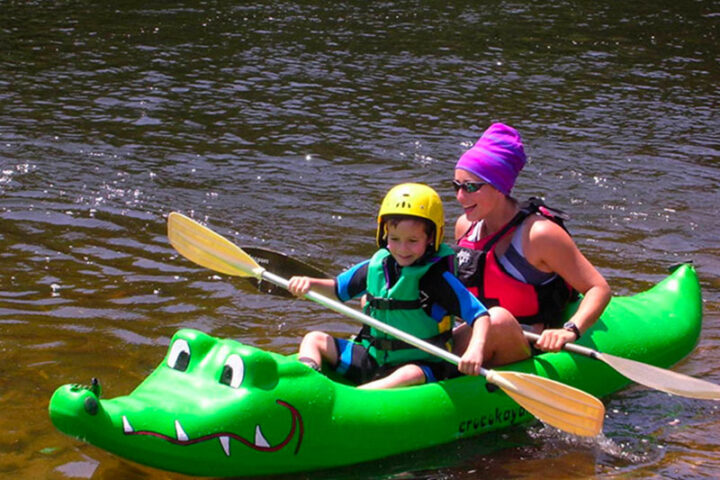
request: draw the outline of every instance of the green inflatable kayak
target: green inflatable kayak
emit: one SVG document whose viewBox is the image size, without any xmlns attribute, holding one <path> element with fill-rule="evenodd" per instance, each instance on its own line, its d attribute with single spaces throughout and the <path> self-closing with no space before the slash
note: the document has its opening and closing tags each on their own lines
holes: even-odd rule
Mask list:
<svg viewBox="0 0 720 480">
<path fill-rule="evenodd" d="M 53 394 L 49 407 L 51 421 L 60 431 L 128 459 L 162 469 L 203 476 L 244 476 L 304 471 L 348 465 L 439 445 L 534 419 L 500 389 L 488 388 L 484 377 L 462 377 L 433 384 L 391 390 L 369 391 L 338 383 L 289 357 L 269 352 L 232 340 L 214 338 L 197 330 L 183 329 L 176 333 L 161 364 L 129 395 L 106 399 L 100 397 L 100 385 L 63 385 Z M 600 351 L 662 367 L 670 367 L 692 351 L 700 335 L 702 311 L 700 288 L 693 266 L 683 264 L 656 286 L 635 296 L 613 298 L 599 322 L 577 342 Z M 601 361 L 565 352 L 540 355 L 503 369 L 531 373 L 560 381 L 601 397 L 625 387 L 630 381 Z"/>
</svg>

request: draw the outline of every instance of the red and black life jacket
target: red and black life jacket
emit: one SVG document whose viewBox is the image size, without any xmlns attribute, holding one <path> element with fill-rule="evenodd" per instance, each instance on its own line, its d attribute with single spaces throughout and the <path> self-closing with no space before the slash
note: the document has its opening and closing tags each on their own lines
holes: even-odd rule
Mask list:
<svg viewBox="0 0 720 480">
<path fill-rule="evenodd" d="M 534 285 L 518 280 L 509 274 L 496 258 L 495 247 L 500 239 L 514 232 L 528 216 L 538 213 L 559 225 L 565 230 L 564 221 L 568 217 L 561 211 L 547 207 L 541 199 L 533 197 L 521 204 L 519 211 L 506 225 L 493 235 L 476 241 L 469 240 L 468 235 L 477 224 L 473 224 L 458 242 L 457 252 L 458 276 L 465 286 L 488 308 L 500 306 L 509 310 L 521 324 L 543 323 L 546 328 L 558 327 L 563 324 L 562 312 L 569 302 L 577 299 L 578 294 L 557 274 L 554 279 L 543 285 Z"/>
</svg>

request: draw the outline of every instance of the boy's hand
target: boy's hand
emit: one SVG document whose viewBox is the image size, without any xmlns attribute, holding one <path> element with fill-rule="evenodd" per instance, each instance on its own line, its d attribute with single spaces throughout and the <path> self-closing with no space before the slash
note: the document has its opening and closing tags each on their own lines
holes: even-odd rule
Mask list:
<svg viewBox="0 0 720 480">
<path fill-rule="evenodd" d="M 457 368 L 463 374 L 476 376 L 480 374 L 480 370 L 482 366 L 483 353 L 481 347 L 480 349 L 476 348 L 471 345 L 462 356 Z"/>
<path fill-rule="evenodd" d="M 468 375 L 479 375 L 481 371 L 484 358 L 484 349 L 488 331 L 490 324 L 490 318 L 488 314 L 483 314 L 475 319 L 473 324 L 471 338 L 468 347 L 462 356 L 458 365 L 458 370 L 462 373 Z"/>
<path fill-rule="evenodd" d="M 296 296 L 301 297 L 305 294 L 310 291 L 312 284 L 310 277 L 302 276 L 294 276 L 289 279 L 288 289 L 292 294 Z"/>
</svg>

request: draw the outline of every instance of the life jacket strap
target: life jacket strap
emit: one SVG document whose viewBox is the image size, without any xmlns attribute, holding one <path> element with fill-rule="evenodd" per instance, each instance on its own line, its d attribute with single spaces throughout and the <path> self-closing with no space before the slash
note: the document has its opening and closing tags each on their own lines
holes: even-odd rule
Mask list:
<svg viewBox="0 0 720 480">
<path fill-rule="evenodd" d="M 494 234 L 483 247 L 482 252 L 485 254 L 503 237 L 512 229 L 518 226 L 530 215 L 535 213 L 539 213 L 558 224 L 567 232 L 564 222 L 570 217 L 563 211 L 547 206 L 542 199 L 535 197 L 530 197 L 527 201 L 523 202 L 519 205 L 519 210 L 515 216 L 499 231 Z"/>
<path fill-rule="evenodd" d="M 367 305 L 373 309 L 382 310 L 409 310 L 421 308 L 423 305 L 419 299 L 413 300 L 403 300 L 379 297 L 375 297 L 367 293 Z"/>
</svg>

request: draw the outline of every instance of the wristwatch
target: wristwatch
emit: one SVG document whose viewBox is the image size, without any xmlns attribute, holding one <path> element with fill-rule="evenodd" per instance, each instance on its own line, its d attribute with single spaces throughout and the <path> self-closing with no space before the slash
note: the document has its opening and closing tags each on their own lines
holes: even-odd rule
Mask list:
<svg viewBox="0 0 720 480">
<path fill-rule="evenodd" d="M 571 321 L 567 322 L 563 325 L 563 329 L 573 332 L 576 336 L 576 339 L 580 339 L 581 335 L 581 333 L 579 329 L 575 323 Z"/>
</svg>

